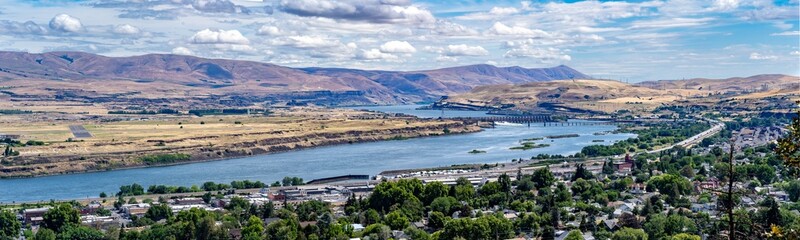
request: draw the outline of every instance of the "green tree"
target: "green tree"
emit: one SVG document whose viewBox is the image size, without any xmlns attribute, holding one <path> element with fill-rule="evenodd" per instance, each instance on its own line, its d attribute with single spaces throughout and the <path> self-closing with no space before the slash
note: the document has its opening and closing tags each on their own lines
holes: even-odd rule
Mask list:
<svg viewBox="0 0 800 240">
<path fill-rule="evenodd" d="M 441 197 L 437 198 L 429 205 L 431 210 L 443 213 L 447 215 L 449 215 L 456 211 L 460 205 L 460 204 L 456 198 L 447 196 L 448 197 Z"/>
<path fill-rule="evenodd" d="M 106 239 L 102 232 L 85 226 L 81 226 L 77 224 L 68 224 L 63 227 L 57 237 L 58 240 L 104 240 Z"/>
<path fill-rule="evenodd" d="M 147 211 L 145 214 L 145 217 L 154 221 L 159 221 L 163 219 L 167 219 L 172 216 L 172 209 L 166 204 L 153 204 Z"/>
<path fill-rule="evenodd" d="M 250 203 L 246 200 L 244 198 L 238 197 L 233 197 L 228 204 L 225 205 L 225 209 L 229 210 L 233 210 L 237 209 L 246 210 L 250 208 Z"/>
<path fill-rule="evenodd" d="M 12 239 L 16 239 L 19 235 L 22 225 L 13 212 L 4 210 L 0 210 L 0 239 L 5 239 L 9 238 Z"/>
<path fill-rule="evenodd" d="M 34 240 L 56 240 L 56 233 L 52 230 L 44 228 L 40 228 L 37 232 L 34 237 Z"/>
<path fill-rule="evenodd" d="M 61 204 L 47 211 L 43 216 L 43 226 L 54 231 L 58 232 L 62 227 L 70 224 L 74 224 L 76 225 L 80 223 L 80 215 L 79 211 L 68 204 Z"/>
<path fill-rule="evenodd" d="M 555 178 L 549 168 L 549 166 L 547 166 L 536 170 L 532 175 L 531 180 L 534 182 L 537 189 L 540 189 L 552 186 L 552 185 L 555 181 Z"/>
<path fill-rule="evenodd" d="M 584 240 L 584 238 L 580 231 L 578 230 L 573 230 L 568 233 L 568 235 L 563 239 L 568 240 Z"/>
<path fill-rule="evenodd" d="M 623 228 L 613 233 L 611 240 L 648 240 L 648 236 L 647 235 L 644 231 L 640 229 L 627 228 Z"/>
<path fill-rule="evenodd" d="M 677 234 L 669 238 L 669 240 L 701 240 L 701 237 L 696 235 L 684 233 L 680 233 L 682 234 Z"/>
<path fill-rule="evenodd" d="M 387 226 L 394 230 L 401 230 L 407 227 L 410 221 L 409 220 L 402 212 L 398 211 L 394 211 L 386 215 L 384 221 Z"/>
<path fill-rule="evenodd" d="M 798 111 L 798 116 L 793 117 L 791 124 L 787 126 L 788 134 L 782 138 L 778 139 L 778 145 L 775 151 L 783 160 L 785 165 L 796 168 L 800 168 L 800 111 Z"/>
<path fill-rule="evenodd" d="M 255 237 L 255 239 L 260 239 L 262 235 L 262 234 L 265 230 L 263 221 L 259 218 L 255 216 L 251 216 L 248 220 L 247 224 L 244 228 L 243 227 L 241 232 L 242 236 L 250 237 L 251 238 Z"/>
<path fill-rule="evenodd" d="M 434 211 L 429 214 L 428 221 L 428 227 L 429 227 L 436 230 L 440 229 L 445 226 L 445 225 L 449 219 L 443 213 L 436 211 Z"/>
<path fill-rule="evenodd" d="M 788 183 L 784 189 L 787 193 L 789 195 L 789 199 L 794 202 L 797 202 L 800 198 L 800 180 L 795 179 L 788 182 Z"/>
<path fill-rule="evenodd" d="M 440 182 L 432 182 L 425 185 L 422 196 L 423 204 L 427 206 L 436 199 L 440 197 L 448 196 L 449 192 L 449 187 Z"/>
</svg>

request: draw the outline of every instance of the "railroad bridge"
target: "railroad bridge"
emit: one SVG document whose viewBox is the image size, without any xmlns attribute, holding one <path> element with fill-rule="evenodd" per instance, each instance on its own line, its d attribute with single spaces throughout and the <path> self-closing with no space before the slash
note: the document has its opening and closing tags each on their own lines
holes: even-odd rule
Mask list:
<svg viewBox="0 0 800 240">
<path fill-rule="evenodd" d="M 574 121 L 570 122 L 554 120 L 550 114 L 538 114 L 536 115 L 519 115 L 497 116 L 468 117 L 462 117 L 448 118 L 450 119 L 466 121 L 485 122 L 491 122 L 493 123 L 504 122 L 522 124 L 526 124 L 531 127 L 535 123 L 541 123 L 542 126 L 578 126 L 601 125 L 611 125 L 615 124 L 615 121 Z"/>
<path fill-rule="evenodd" d="M 555 122 L 549 114 L 538 114 L 534 115 L 520 115 L 498 116 L 493 116 L 471 117 L 460 117 L 452 118 L 450 119 L 467 120 L 479 121 L 490 122 L 498 122 L 521 123 L 534 123 Z"/>
</svg>

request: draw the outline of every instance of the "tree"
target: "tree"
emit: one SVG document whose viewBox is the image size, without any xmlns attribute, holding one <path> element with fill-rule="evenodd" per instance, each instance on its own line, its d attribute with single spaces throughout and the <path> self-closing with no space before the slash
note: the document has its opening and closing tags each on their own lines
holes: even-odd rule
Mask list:
<svg viewBox="0 0 800 240">
<path fill-rule="evenodd" d="M 442 197 L 448 196 L 449 192 L 449 187 L 440 182 L 432 182 L 425 185 L 422 195 L 422 199 L 421 199 L 426 206 L 428 205 L 437 198 Z"/>
<path fill-rule="evenodd" d="M 19 235 L 20 229 L 22 228 L 22 224 L 19 221 L 14 213 L 10 211 L 2 210 L 0 213 L 0 239 L 7 239 L 5 238 L 16 239 Z"/>
<path fill-rule="evenodd" d="M 602 173 L 605 174 L 609 174 L 609 175 L 614 173 L 613 160 L 609 159 L 609 161 L 605 162 L 603 162 L 602 169 Z"/>
<path fill-rule="evenodd" d="M 789 195 L 789 199 L 794 202 L 797 202 L 800 198 L 800 180 L 794 179 L 796 180 L 789 181 L 789 182 L 784 189 L 787 193 Z"/>
<path fill-rule="evenodd" d="M 572 181 L 574 181 L 578 179 L 584 179 L 589 180 L 593 178 L 593 174 L 587 169 L 585 168 L 584 164 L 577 164 L 576 170 L 572 178 Z"/>
<path fill-rule="evenodd" d="M 53 231 L 49 229 L 44 228 L 40 228 L 37 232 L 34 237 L 35 240 L 56 240 L 56 233 Z"/>
<path fill-rule="evenodd" d="M 614 240 L 648 240 L 648 236 L 647 235 L 644 231 L 640 229 L 626 228 L 622 228 L 613 234 L 611 239 Z"/>
<path fill-rule="evenodd" d="M 76 224 L 76 225 L 80 223 L 80 215 L 79 211 L 68 204 L 61 204 L 47 211 L 43 216 L 43 226 L 54 231 L 59 231 L 64 226 L 71 224 Z"/>
<path fill-rule="evenodd" d="M 568 240 L 584 240 L 584 238 L 582 234 L 579 230 L 573 230 L 568 233 L 568 235 L 563 239 Z"/>
<path fill-rule="evenodd" d="M 684 233 L 680 233 L 682 234 L 677 234 L 669 238 L 669 240 L 701 240 L 701 237 L 696 235 Z"/>
<path fill-rule="evenodd" d="M 384 220 L 387 226 L 388 225 L 391 229 L 396 230 L 401 230 L 407 227 L 409 223 L 409 220 L 402 212 L 398 211 L 394 211 L 386 215 Z"/>
<path fill-rule="evenodd" d="M 798 111 L 798 116 L 793 117 L 791 124 L 787 126 L 788 134 L 782 138 L 778 139 L 778 145 L 775 151 L 783 160 L 785 165 L 796 168 L 800 168 L 800 111 Z"/>
<path fill-rule="evenodd" d="M 258 217 L 254 216 L 250 216 L 248 220 L 247 225 L 243 228 L 242 229 L 241 233 L 243 237 L 248 237 L 258 239 L 260 239 L 262 234 L 265 230 L 263 221 Z"/>
<path fill-rule="evenodd" d="M 443 213 L 436 211 L 429 213 L 428 220 L 428 227 L 429 227 L 436 230 L 440 229 L 445 226 L 448 220 L 448 216 L 447 218 Z"/>
<path fill-rule="evenodd" d="M 460 205 L 460 204 L 456 198 L 447 196 L 448 197 L 441 197 L 437 198 L 429 205 L 431 210 L 433 211 L 440 212 L 444 214 L 449 215 L 456 211 Z"/>
<path fill-rule="evenodd" d="M 549 166 L 547 166 L 536 170 L 532 175 L 531 180 L 534 182 L 537 189 L 540 189 L 552 186 L 552 185 L 555 181 L 555 178 L 549 168 Z"/>
<path fill-rule="evenodd" d="M 150 219 L 154 221 L 159 221 L 163 219 L 167 219 L 172 216 L 172 209 L 166 204 L 154 204 L 148 209 L 145 215 L 145 217 Z"/>
<path fill-rule="evenodd" d="M 102 232 L 88 227 L 75 224 L 68 224 L 70 225 L 65 225 L 57 236 L 57 240 L 104 240 L 106 239 Z"/>
<path fill-rule="evenodd" d="M 246 200 L 240 197 L 233 197 L 229 203 L 225 205 L 225 209 L 230 210 L 238 209 L 242 209 L 244 210 L 249 209 L 250 203 Z"/>
</svg>

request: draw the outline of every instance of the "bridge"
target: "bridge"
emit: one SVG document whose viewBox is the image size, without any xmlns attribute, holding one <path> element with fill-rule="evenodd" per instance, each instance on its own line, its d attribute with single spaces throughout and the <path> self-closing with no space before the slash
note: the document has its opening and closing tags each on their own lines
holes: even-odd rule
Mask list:
<svg viewBox="0 0 800 240">
<path fill-rule="evenodd" d="M 615 121 L 599 121 L 575 122 L 557 121 L 553 119 L 551 115 L 547 114 L 540 114 L 536 115 L 518 115 L 496 116 L 467 117 L 459 117 L 447 118 L 450 119 L 465 121 L 488 122 L 493 122 L 494 125 L 499 122 L 503 122 L 521 124 L 525 124 L 529 127 L 536 123 L 541 123 L 542 126 L 580 126 L 603 125 L 611 125 L 615 124 Z"/>
<path fill-rule="evenodd" d="M 469 120 L 475 121 L 494 122 L 524 123 L 535 123 L 554 122 L 550 114 L 537 114 L 535 115 L 518 115 L 496 116 L 491 116 L 469 117 L 454 117 L 448 119 L 464 120 L 468 121 Z"/>
</svg>

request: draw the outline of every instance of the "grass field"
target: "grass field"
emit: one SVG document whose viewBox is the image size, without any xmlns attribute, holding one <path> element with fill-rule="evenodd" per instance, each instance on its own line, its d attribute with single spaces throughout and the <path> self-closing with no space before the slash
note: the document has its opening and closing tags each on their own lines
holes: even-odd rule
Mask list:
<svg viewBox="0 0 800 240">
<path fill-rule="evenodd" d="M 15 119 L 16 115 L 0 116 L 6 123 L 0 129 L 1 133 L 22 135 L 22 142 L 33 140 L 46 142 L 45 146 L 21 146 L 15 148 L 21 155 L 5 159 L 0 169 L 10 173 L 0 172 L 0 176 L 6 177 L 33 174 L 35 175 L 139 166 L 144 164 L 137 159 L 151 154 L 184 153 L 192 155 L 192 160 L 207 160 L 342 143 L 384 140 L 400 137 L 405 138 L 445 134 L 443 130 L 447 129 L 453 133 L 475 131 L 480 129 L 475 126 L 467 126 L 460 122 L 401 118 L 341 109 L 297 108 L 290 110 L 278 110 L 270 116 L 257 116 L 235 115 L 198 117 L 194 116 L 148 115 L 149 120 L 107 122 L 85 121 L 26 122 Z M 83 125 L 93 137 L 76 139 L 69 130 L 69 125 Z"/>
</svg>

